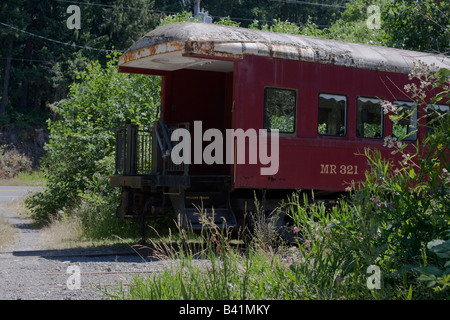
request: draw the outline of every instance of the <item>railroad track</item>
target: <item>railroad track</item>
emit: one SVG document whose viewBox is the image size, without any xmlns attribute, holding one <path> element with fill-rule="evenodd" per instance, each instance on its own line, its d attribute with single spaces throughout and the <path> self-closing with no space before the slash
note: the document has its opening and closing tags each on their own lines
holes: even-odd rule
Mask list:
<svg viewBox="0 0 450 320">
<path fill-rule="evenodd" d="M 149 248 L 97 248 L 93 249 L 33 250 L 13 250 L 0 252 L 0 299 L 30 299 L 57 300 L 64 299 L 91 300 L 104 299 L 108 297 L 105 290 L 109 287 L 108 292 L 114 292 L 115 288 L 128 287 L 135 276 L 145 277 L 155 275 L 171 265 L 171 262 L 161 261 L 152 257 L 153 251 Z"/>
<path fill-rule="evenodd" d="M 33 257 L 31 256 L 46 258 L 52 258 L 75 257 L 94 257 L 117 256 L 138 256 L 147 257 L 152 255 L 153 250 L 149 248 L 140 248 L 136 249 L 132 248 L 134 249 L 115 251 L 102 251 L 98 250 L 94 251 L 80 251 L 79 249 L 39 250 L 20 250 L 4 251 L 0 251 L 0 256 L 5 255 L 11 255 L 21 257 Z"/>
</svg>

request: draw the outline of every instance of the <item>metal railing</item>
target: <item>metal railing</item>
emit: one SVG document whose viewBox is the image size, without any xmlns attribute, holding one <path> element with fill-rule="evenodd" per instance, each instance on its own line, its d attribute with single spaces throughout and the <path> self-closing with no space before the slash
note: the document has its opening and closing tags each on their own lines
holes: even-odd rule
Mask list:
<svg viewBox="0 0 450 320">
<path fill-rule="evenodd" d="M 153 152 L 152 139 L 152 130 L 148 129 L 141 129 L 143 130 L 138 130 L 137 135 L 137 155 L 136 168 L 137 174 L 150 174 L 152 171 L 152 156 Z"/>
<path fill-rule="evenodd" d="M 139 129 L 137 125 L 134 125 L 128 122 L 125 126 L 116 130 L 115 136 L 116 142 L 115 147 L 115 174 L 128 175 L 144 175 L 158 172 L 158 169 L 162 170 L 161 174 L 180 173 L 188 174 L 189 164 L 174 164 L 170 156 L 174 145 L 170 139 L 172 132 L 178 128 L 184 128 L 189 130 L 189 123 L 181 123 L 166 125 L 162 120 L 155 122 L 153 127 L 146 129 Z"/>
<path fill-rule="evenodd" d="M 124 174 L 125 169 L 126 155 L 126 128 L 120 128 L 115 130 L 115 173 L 113 174 Z"/>
<path fill-rule="evenodd" d="M 172 161 L 171 157 L 168 157 L 168 160 L 165 166 L 165 171 L 168 172 L 183 172 L 184 174 L 188 174 L 189 170 L 189 164 L 182 163 L 180 164 L 176 164 Z M 179 128 L 183 128 L 188 130 L 189 132 L 189 123 L 176 123 L 178 124 L 173 124 L 169 127 L 167 128 L 168 134 L 170 137 L 172 135 L 173 131 Z M 173 142 L 172 147 L 174 147 L 178 142 Z"/>
</svg>

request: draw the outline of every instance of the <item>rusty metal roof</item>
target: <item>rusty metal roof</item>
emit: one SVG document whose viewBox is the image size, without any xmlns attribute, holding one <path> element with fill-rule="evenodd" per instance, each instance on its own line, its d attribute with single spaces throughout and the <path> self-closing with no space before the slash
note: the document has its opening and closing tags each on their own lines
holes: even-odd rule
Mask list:
<svg viewBox="0 0 450 320">
<path fill-rule="evenodd" d="M 171 71 L 186 68 L 229 72 L 233 70 L 233 61 L 242 59 L 244 55 L 252 55 L 284 59 L 305 61 L 366 69 L 404 73 L 408 74 L 415 61 L 419 60 L 431 66 L 450 68 L 450 56 L 361 44 L 303 36 L 293 35 L 212 24 L 182 22 L 162 26 L 148 33 L 128 49 L 120 58 L 119 67 L 129 67 L 167 71 Z"/>
</svg>

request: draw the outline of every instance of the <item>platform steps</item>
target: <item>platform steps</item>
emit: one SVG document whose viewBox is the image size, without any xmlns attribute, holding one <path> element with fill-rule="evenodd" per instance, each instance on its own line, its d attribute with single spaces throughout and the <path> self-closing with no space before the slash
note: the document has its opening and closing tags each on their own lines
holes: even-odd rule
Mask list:
<svg viewBox="0 0 450 320">
<path fill-rule="evenodd" d="M 223 183 L 212 183 L 208 180 L 206 183 L 196 182 L 194 186 L 186 190 L 182 191 L 175 201 L 178 221 L 179 225 L 184 228 L 190 228 L 197 230 L 214 226 L 223 227 L 232 227 L 236 226 L 236 218 L 231 207 L 228 188 Z"/>
</svg>

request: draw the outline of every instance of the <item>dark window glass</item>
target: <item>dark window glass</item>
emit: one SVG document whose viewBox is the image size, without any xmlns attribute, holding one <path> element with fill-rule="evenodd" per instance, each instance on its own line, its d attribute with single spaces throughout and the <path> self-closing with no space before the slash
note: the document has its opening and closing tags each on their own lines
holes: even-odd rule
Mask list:
<svg viewBox="0 0 450 320">
<path fill-rule="evenodd" d="M 380 103 L 380 99 L 359 97 L 357 101 L 357 136 L 367 138 L 383 138 L 383 109 Z"/>
<path fill-rule="evenodd" d="M 411 141 L 417 139 L 417 109 L 412 102 L 398 101 L 394 101 L 394 104 L 398 106 L 396 113 L 397 115 L 401 115 L 401 119 L 394 121 L 392 126 L 393 136 L 399 138 L 403 138 L 403 140 L 407 140 Z"/>
<path fill-rule="evenodd" d="M 265 88 L 264 122 L 263 127 L 268 130 L 278 129 L 280 133 L 295 133 L 296 111 L 296 91 L 291 89 Z"/>
<path fill-rule="evenodd" d="M 447 116 L 448 117 L 450 113 L 450 106 L 448 105 L 428 105 L 427 108 L 427 135 L 430 135 L 434 133 L 435 128 L 439 126 L 443 120 L 444 122 Z"/>
<path fill-rule="evenodd" d="M 347 98 L 341 95 L 327 94 L 319 94 L 318 115 L 318 133 L 321 135 L 342 136 L 346 136 L 346 120 Z"/>
</svg>

